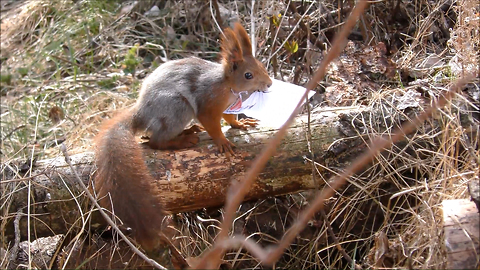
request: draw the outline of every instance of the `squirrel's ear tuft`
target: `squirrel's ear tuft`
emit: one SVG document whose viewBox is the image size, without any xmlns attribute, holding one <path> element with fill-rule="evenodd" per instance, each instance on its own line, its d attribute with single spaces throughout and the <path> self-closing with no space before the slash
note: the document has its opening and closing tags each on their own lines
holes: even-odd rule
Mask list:
<svg viewBox="0 0 480 270">
<path fill-rule="evenodd" d="M 241 24 L 237 22 L 237 23 L 234 24 L 234 31 L 239 41 L 243 51 L 243 56 L 252 55 L 252 47 L 250 39 L 247 32 Z"/>
<path fill-rule="evenodd" d="M 221 51 L 222 61 L 230 70 L 234 70 L 243 59 L 243 55 L 242 48 L 233 30 L 228 28 L 224 30 L 224 34 L 221 40 Z"/>
</svg>

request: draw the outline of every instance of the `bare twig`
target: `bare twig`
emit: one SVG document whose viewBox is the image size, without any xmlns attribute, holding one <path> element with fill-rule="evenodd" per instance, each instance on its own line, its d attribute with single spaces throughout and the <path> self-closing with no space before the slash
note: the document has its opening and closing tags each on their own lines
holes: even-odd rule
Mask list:
<svg viewBox="0 0 480 270">
<path fill-rule="evenodd" d="M 439 108 L 443 107 L 455 94 L 458 90 L 474 77 L 471 75 L 457 80 L 455 84 L 436 102 L 424 112 L 411 121 L 406 123 L 397 131 L 391 134 L 387 140 L 385 137 L 380 137 L 372 141 L 370 145 L 370 150 L 360 157 L 342 173 L 334 178 L 330 185 L 326 186 L 324 190 L 317 195 L 315 199 L 307 209 L 301 213 L 298 219 L 286 233 L 276 248 L 271 251 L 265 264 L 270 264 L 278 260 L 285 250 L 313 216 L 317 212 L 324 208 L 323 202 L 327 199 L 333 196 L 334 192 L 344 185 L 348 178 L 371 162 L 379 152 L 404 138 L 406 134 L 408 134 L 415 130 L 417 126 L 427 119 Z"/>
<path fill-rule="evenodd" d="M 305 99 L 306 99 L 310 90 L 315 88 L 319 81 L 324 77 L 328 64 L 340 54 L 346 43 L 346 38 L 367 5 L 367 1 L 365 0 L 359 2 L 346 22 L 342 30 L 338 35 L 334 42 L 333 46 L 320 65 L 314 76 L 309 82 L 306 87 L 306 91 L 292 114 L 287 121 L 278 131 L 259 155 L 253 162 L 254 166 L 248 170 L 243 181 L 233 183 L 230 187 L 226 200 L 224 217 L 219 234 L 213 248 L 215 250 L 219 244 L 227 238 L 237 209 L 239 205 L 243 200 L 246 194 L 250 189 L 253 182 L 264 167 L 269 158 L 274 154 L 277 146 L 285 135 L 285 133 L 295 117 L 299 112 Z M 208 252 L 198 263 L 194 268 L 218 268 L 220 261 L 224 254 L 225 249 L 221 249 L 217 252 Z M 264 263 L 271 264 L 276 261 L 281 253 L 274 259 L 268 258 Z M 285 247 L 281 246 L 278 250 L 282 249 L 282 254 Z"/>
<path fill-rule="evenodd" d="M 224 26 L 220 13 L 220 12 L 217 0 L 210 0 L 210 11 L 214 20 L 215 24 L 216 24 L 221 32 Z M 215 10 L 215 12 L 213 12 L 213 7 Z"/>
<path fill-rule="evenodd" d="M 261 261 L 267 260 L 268 253 L 262 247 L 252 240 L 245 237 L 241 235 L 235 235 L 221 241 L 217 242 L 213 249 L 202 257 L 202 260 L 212 260 L 218 252 L 222 252 L 222 250 L 226 250 L 243 247 L 248 251 L 254 256 Z"/>
<path fill-rule="evenodd" d="M 164 233 L 160 233 L 160 239 L 167 245 L 168 245 L 170 249 L 170 253 L 173 258 L 172 257 L 172 262 L 175 260 L 177 264 L 180 264 L 182 269 L 188 268 L 189 264 L 176 247 Z"/>
<path fill-rule="evenodd" d="M 19 209 L 16 214 L 15 217 L 13 224 L 14 226 L 14 235 L 15 233 L 14 243 L 12 247 L 9 252 L 10 252 L 9 262 L 7 263 L 8 267 L 6 268 L 12 268 L 15 261 L 16 261 L 18 253 L 20 241 L 21 240 L 20 235 L 20 220 L 23 214 L 23 210 Z"/>
<path fill-rule="evenodd" d="M 0 142 L 4 141 L 9 137 L 15 132 L 26 127 L 26 126 L 27 125 L 23 124 L 18 126 L 12 130 L 2 138 L 1 137 Z"/>
<path fill-rule="evenodd" d="M 303 20 L 306 15 L 307 17 L 308 12 L 310 9 L 315 3 L 313 0 L 312 2 L 308 7 L 304 13 L 298 20 L 294 27 L 292 29 L 289 34 L 284 40 L 280 46 L 275 50 L 273 54 L 271 52 L 269 55 L 267 63 L 267 67 L 268 69 L 268 64 L 272 58 L 273 57 L 283 48 L 285 44 L 295 32 L 295 31 L 300 24 Z M 274 41 L 276 39 L 276 35 L 275 37 Z M 281 20 L 280 24 L 281 26 L 281 22 L 282 22 Z M 278 34 L 278 29 L 277 32 Z"/>
<path fill-rule="evenodd" d="M 319 37 L 315 37 L 311 32 L 310 27 L 309 27 L 300 19 L 299 25 L 303 32 L 304 31 L 307 35 L 307 39 L 315 46 L 321 50 L 325 50 L 327 48 L 326 47 L 323 42 L 322 43 L 319 39 L 320 35 Z M 287 3 L 289 10 L 297 17 L 295 18 L 299 18 L 301 17 L 296 7 L 295 6 L 294 2 L 290 1 L 286 1 L 286 5 Z"/>
<path fill-rule="evenodd" d="M 250 37 L 252 48 L 252 55 L 255 56 L 256 54 L 256 47 L 255 28 L 255 20 L 254 16 L 255 0 L 251 0 L 250 19 Z"/>
<path fill-rule="evenodd" d="M 312 148 L 312 142 L 311 123 L 311 113 L 309 101 L 307 96 L 306 100 L 307 116 L 308 116 L 307 121 L 307 141 L 308 151 L 310 152 L 311 160 L 315 160 L 315 156 L 314 151 Z M 318 190 L 319 186 L 319 185 L 316 178 L 316 167 L 314 162 L 311 163 L 312 167 L 312 179 L 316 190 Z"/>
<path fill-rule="evenodd" d="M 339 241 L 334 232 L 329 220 L 325 213 L 323 209 L 319 211 L 321 215 L 327 228 L 327 230 L 334 242 L 336 247 L 342 255 L 349 263 L 350 265 L 354 266 L 356 270 L 362 269 L 359 265 L 355 264 L 355 263 L 352 259 L 345 251 L 342 247 Z"/>
<path fill-rule="evenodd" d="M 42 175 L 47 175 L 51 170 L 51 168 L 48 168 L 43 171 L 39 173 L 32 176 L 20 178 L 19 179 L 3 180 L 2 179 L 2 184 L 5 184 L 13 182 L 20 182 L 34 179 Z"/>
<path fill-rule="evenodd" d="M 107 222 L 120 236 L 127 244 L 132 250 L 136 254 L 141 258 L 154 267 L 158 269 L 167 269 L 148 257 L 137 248 L 123 233 L 118 227 L 111 219 L 102 208 L 98 203 L 96 199 L 90 192 L 81 179 L 71 163 L 69 155 L 64 144 L 61 144 L 60 148 L 62 152 L 65 157 L 65 160 L 74 174 L 80 185 L 91 201 L 95 206 L 98 210 L 102 216 Z"/>
</svg>

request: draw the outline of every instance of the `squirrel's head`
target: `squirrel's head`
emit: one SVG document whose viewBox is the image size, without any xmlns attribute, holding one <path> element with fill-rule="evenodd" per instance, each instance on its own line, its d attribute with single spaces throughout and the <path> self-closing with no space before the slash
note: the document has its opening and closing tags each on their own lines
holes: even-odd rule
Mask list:
<svg viewBox="0 0 480 270">
<path fill-rule="evenodd" d="M 224 67 L 226 79 L 233 91 L 238 93 L 246 91 L 251 92 L 259 90 L 260 91 L 265 91 L 271 86 L 272 81 L 268 75 L 267 71 L 261 62 L 255 59 L 252 53 L 252 48 L 250 40 L 246 30 L 242 27 L 240 23 L 235 23 L 233 30 L 229 28 L 224 30 L 224 35 L 221 41 L 221 49 L 222 63 Z"/>
</svg>

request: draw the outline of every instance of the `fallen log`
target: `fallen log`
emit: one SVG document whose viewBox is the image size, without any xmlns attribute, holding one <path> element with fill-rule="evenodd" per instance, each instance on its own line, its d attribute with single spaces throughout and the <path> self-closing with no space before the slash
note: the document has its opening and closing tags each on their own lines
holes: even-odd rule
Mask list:
<svg viewBox="0 0 480 270">
<path fill-rule="evenodd" d="M 447 269 L 477 269 L 480 265 L 478 260 L 480 255 L 480 242 L 479 238 L 480 234 L 480 218 L 475 203 L 465 199 L 458 199 L 454 200 L 444 200 L 442 203 L 443 215 L 444 241 L 444 246 L 447 256 Z"/>
<path fill-rule="evenodd" d="M 200 134 L 201 140 L 195 148 L 172 151 L 162 151 L 145 149 L 144 156 L 151 173 L 155 179 L 154 187 L 166 210 L 176 213 L 211 207 L 219 207 L 223 205 L 227 190 L 232 181 L 241 181 L 246 171 L 252 164 L 254 159 L 277 130 L 260 127 L 246 131 L 225 128 L 227 138 L 236 144 L 235 155 L 229 160 L 219 153 L 207 134 Z M 359 155 L 364 149 L 364 142 L 360 139 L 352 118 L 356 115 L 366 113 L 358 108 L 319 110 L 311 113 L 310 130 L 311 137 L 308 141 L 307 115 L 298 117 L 279 147 L 277 153 L 272 157 L 246 197 L 249 200 L 297 192 L 321 186 L 330 174 L 329 170 L 320 172 L 315 184 L 312 176 L 312 165 L 310 161 L 313 155 L 315 161 L 325 167 L 335 168 L 347 166 L 349 160 Z M 84 226 L 82 219 L 90 214 L 91 207 L 82 190 L 78 188 L 74 174 L 64 160 L 63 155 L 56 158 L 38 161 L 33 173 L 33 177 L 3 181 L 1 188 L 11 190 L 9 213 L 12 218 L 14 214 L 26 215 L 26 204 L 29 194 L 26 186 L 30 185 L 31 206 L 30 215 L 36 237 L 64 233 L 76 226 Z M 83 182 L 88 185 L 94 175 L 93 152 L 71 155 L 72 164 Z M 26 238 L 26 221 L 23 217 L 20 228 L 22 239 Z M 6 234 L 13 237 L 13 227 L 11 223 L 6 229 Z M 17 214 L 18 209 L 24 210 Z"/>
</svg>

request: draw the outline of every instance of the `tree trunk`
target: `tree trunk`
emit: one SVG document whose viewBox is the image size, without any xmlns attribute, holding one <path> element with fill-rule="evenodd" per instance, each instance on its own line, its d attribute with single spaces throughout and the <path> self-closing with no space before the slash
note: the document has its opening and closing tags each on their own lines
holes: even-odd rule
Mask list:
<svg viewBox="0 0 480 270">
<path fill-rule="evenodd" d="M 165 209 L 173 213 L 185 212 L 208 207 L 219 207 L 223 205 L 227 191 L 231 181 L 241 181 L 255 158 L 276 130 L 268 129 L 262 127 L 246 131 L 230 129 L 225 132 L 228 139 L 236 144 L 235 154 L 229 162 L 222 153 L 220 155 L 207 134 L 201 134 L 201 141 L 195 148 L 172 151 L 144 150 L 144 157 L 155 180 L 155 191 L 163 202 Z M 289 130 L 288 134 L 277 149 L 277 153 L 271 158 L 246 197 L 246 200 L 256 199 L 301 191 L 321 186 L 329 176 L 329 171 L 318 172 L 315 184 L 312 175 L 312 165 L 310 161 L 313 153 L 316 162 L 331 168 L 346 166 L 349 160 L 362 152 L 364 143 L 358 137 L 349 115 L 356 115 L 361 112 L 353 109 L 342 113 L 327 111 L 312 113 L 310 127 L 311 138 L 308 143 L 307 115 L 299 117 Z M 90 206 L 87 199 L 78 187 L 74 174 L 65 162 L 63 155 L 53 159 L 38 161 L 34 170 L 35 177 L 24 180 L 10 180 L 2 182 L 2 189 L 9 190 L 13 195 L 7 203 L 11 203 L 8 211 L 13 214 L 19 209 L 23 209 L 24 216 L 27 212 L 28 184 L 30 184 L 32 206 L 30 209 L 32 225 L 36 233 L 35 237 L 64 233 L 73 226 L 82 226 L 81 211 L 85 218 Z M 94 177 L 93 152 L 71 155 L 72 163 L 84 184 L 89 184 L 92 176 Z M 26 219 L 23 217 L 20 228 L 22 238 L 26 237 Z M 10 222 L 6 229 L 8 237 L 13 235 L 13 222 Z M 94 220 L 90 226 L 96 227 Z M 309 143 L 312 153 L 308 150 Z"/>
</svg>

